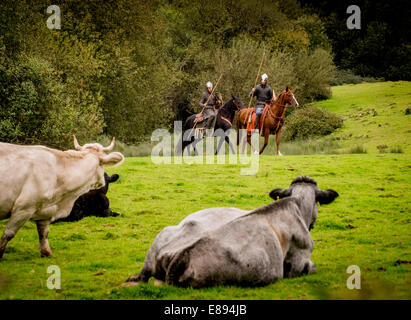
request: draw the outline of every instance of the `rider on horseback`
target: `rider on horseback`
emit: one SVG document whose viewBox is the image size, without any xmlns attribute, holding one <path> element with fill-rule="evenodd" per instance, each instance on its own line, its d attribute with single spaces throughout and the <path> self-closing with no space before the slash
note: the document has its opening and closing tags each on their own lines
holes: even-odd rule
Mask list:
<svg viewBox="0 0 411 320">
<path fill-rule="evenodd" d="M 255 87 L 257 88 L 252 88 L 251 92 L 250 93 L 250 97 L 254 97 L 255 96 L 257 97 L 256 114 L 256 129 L 260 129 L 260 118 L 266 103 L 268 103 L 272 100 L 273 96 L 273 91 L 271 87 L 267 84 L 267 78 L 268 78 L 267 74 L 262 74 L 260 84 Z"/>
<path fill-rule="evenodd" d="M 206 86 L 207 90 L 203 93 L 200 100 L 199 105 L 204 108 L 203 113 L 202 111 L 204 119 L 207 119 L 206 128 L 206 129 L 210 129 L 214 128 L 218 111 L 218 110 L 215 109 L 215 105 L 217 105 L 219 101 L 217 97 L 212 93 L 213 85 L 211 82 L 207 82 Z"/>
</svg>

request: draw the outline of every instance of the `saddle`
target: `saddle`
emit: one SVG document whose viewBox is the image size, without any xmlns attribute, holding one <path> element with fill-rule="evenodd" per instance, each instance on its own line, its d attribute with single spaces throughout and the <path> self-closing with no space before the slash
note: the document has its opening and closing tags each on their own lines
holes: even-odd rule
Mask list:
<svg viewBox="0 0 411 320">
<path fill-rule="evenodd" d="M 256 108 L 250 108 L 246 115 L 247 129 L 247 135 L 251 136 L 252 131 L 256 129 Z M 261 116 L 260 119 L 260 135 L 264 136 L 263 135 L 263 130 L 265 118 L 268 112 L 270 107 L 269 103 L 266 103 Z"/>
<path fill-rule="evenodd" d="M 209 118 L 205 118 L 203 114 L 201 113 L 197 113 L 195 116 L 195 123 L 197 123 L 197 126 L 200 130 L 199 125 L 202 123 Z M 221 105 L 219 104 L 217 104 L 213 107 L 215 111 L 218 111 L 219 110 Z"/>
</svg>

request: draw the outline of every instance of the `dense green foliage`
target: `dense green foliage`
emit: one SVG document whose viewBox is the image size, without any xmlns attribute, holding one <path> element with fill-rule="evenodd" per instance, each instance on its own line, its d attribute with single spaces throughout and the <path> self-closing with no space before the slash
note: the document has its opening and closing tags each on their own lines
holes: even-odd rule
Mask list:
<svg viewBox="0 0 411 320">
<path fill-rule="evenodd" d="M 355 74 L 352 70 L 346 69 L 347 70 L 340 69 L 336 69 L 334 79 L 331 83 L 331 86 L 336 86 L 346 84 L 358 84 L 364 82 L 371 82 L 369 83 L 383 81 L 385 80 L 382 78 L 366 77 Z"/>
<path fill-rule="evenodd" d="M 47 60 L 34 56 L 22 58 L 15 63 L 10 63 L 7 67 L 3 66 L 0 70 L 0 80 L 4 86 L 2 88 L 2 107 L 0 111 L 0 141 L 32 143 L 43 143 L 57 147 L 66 145 L 71 142 L 71 137 L 66 133 L 75 132 L 80 138 L 87 137 L 96 137 L 101 131 L 103 119 L 99 105 L 101 98 L 98 94 L 94 95 L 89 92 L 83 92 L 77 87 L 63 82 L 59 77 L 55 77 L 56 71 Z"/>
<path fill-rule="evenodd" d="M 268 73 L 270 83 L 277 93 L 287 85 L 293 87 L 301 103 L 330 95 L 329 84 L 333 79 L 334 69 L 329 42 L 324 32 L 324 27 L 317 15 L 306 13 L 296 0 L 280 1 L 257 0 L 227 1 L 212 0 L 186 1 L 141 0 L 97 1 L 63 0 L 58 3 L 61 11 L 61 30 L 49 30 L 46 25 L 48 1 L 6 0 L 0 3 L 0 118 L 0 140 L 21 143 L 41 143 L 61 147 L 69 147 L 71 134 L 76 133 L 82 141 L 95 140 L 99 134 L 112 135 L 127 143 L 136 143 L 148 137 L 155 128 L 172 126 L 172 119 L 183 119 L 187 114 L 198 110 L 198 100 L 207 80 L 215 81 L 221 73 L 223 77 L 219 89 L 225 101 L 234 93 L 246 103 L 264 50 L 266 55 L 262 72 Z"/>
<path fill-rule="evenodd" d="M 311 105 L 310 107 L 300 108 L 290 114 L 286 119 L 283 131 L 283 135 L 286 140 L 306 139 L 311 137 L 328 135 L 342 126 L 343 122 L 341 117 L 323 108 L 319 108 Z"/>
<path fill-rule="evenodd" d="M 410 18 L 411 12 L 408 0 L 358 0 L 354 2 L 350 0 L 339 1 L 327 0 L 299 0 L 302 5 L 309 8 L 320 16 L 324 24 L 326 32 L 332 46 L 336 65 L 342 69 L 350 69 L 362 76 L 382 77 L 388 80 L 411 80 L 411 47 L 410 36 L 411 22 Z M 346 24 L 347 18 L 351 15 L 346 13 L 348 6 L 356 4 L 361 9 L 361 30 L 349 30 Z"/>
<path fill-rule="evenodd" d="M 265 51 L 262 72 L 269 74 L 269 82 L 277 94 L 287 85 L 293 87 L 300 104 L 331 96 L 330 84 L 356 83 L 376 80 L 367 76 L 393 78 L 409 78 L 410 69 L 408 32 L 403 32 L 409 24 L 404 4 L 399 0 L 390 5 L 363 0 L 358 3 L 362 11 L 362 30 L 348 30 L 346 26 L 346 3 L 299 1 L 242 0 L 238 1 L 201 0 L 193 1 L 138 0 L 100 1 L 63 0 L 59 2 L 62 17 L 60 30 L 49 30 L 46 25 L 48 1 L 6 0 L 0 3 L 0 141 L 20 143 L 40 143 L 63 148 L 69 147 L 71 134 L 75 133 L 82 142 L 100 139 L 99 135 L 114 136 L 127 144 L 136 144 L 148 138 L 153 130 L 160 127 L 171 128 L 173 120 L 181 120 L 193 112 L 199 111 L 198 100 L 206 81 L 215 82 L 221 73 L 222 79 L 218 89 L 226 101 L 232 94 L 241 98 L 244 104 L 248 105 L 248 93 L 253 85 L 260 60 Z M 339 68 L 335 70 L 333 59 Z"/>
</svg>

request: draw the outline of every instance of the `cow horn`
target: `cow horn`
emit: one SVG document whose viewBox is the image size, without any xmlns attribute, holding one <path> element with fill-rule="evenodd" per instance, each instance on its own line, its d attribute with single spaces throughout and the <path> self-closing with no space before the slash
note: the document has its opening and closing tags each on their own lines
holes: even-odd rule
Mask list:
<svg viewBox="0 0 411 320">
<path fill-rule="evenodd" d="M 76 150 L 81 150 L 82 148 L 79 144 L 75 135 L 73 133 L 74 146 Z"/>
<path fill-rule="evenodd" d="M 103 148 L 104 153 L 105 152 L 108 152 L 112 150 L 113 150 L 115 142 L 115 137 L 113 137 L 111 144 L 107 147 Z"/>
</svg>

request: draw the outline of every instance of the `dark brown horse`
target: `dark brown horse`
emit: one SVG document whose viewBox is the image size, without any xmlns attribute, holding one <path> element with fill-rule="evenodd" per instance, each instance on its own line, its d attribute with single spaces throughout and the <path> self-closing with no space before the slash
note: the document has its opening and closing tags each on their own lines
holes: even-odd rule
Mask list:
<svg viewBox="0 0 411 320">
<path fill-rule="evenodd" d="M 226 102 L 223 107 L 220 108 L 217 114 L 217 118 L 215 123 L 213 136 L 219 136 L 224 139 L 220 139 L 216 152 L 217 155 L 224 141 L 225 140 L 230 147 L 232 152 L 235 153 L 234 148 L 226 134 L 227 130 L 231 129 L 236 112 L 245 108 L 243 104 L 239 98 L 233 95 L 232 94 L 232 99 Z M 196 123 L 196 114 L 193 114 L 186 119 L 183 126 L 183 131 L 175 151 L 175 155 L 182 155 L 187 146 L 188 154 L 191 154 L 190 150 L 190 146 L 192 146 L 194 150 L 194 154 L 198 156 L 198 152 L 195 146 L 204 137 L 202 132 L 197 138 L 195 134 L 195 129 L 200 129 L 205 127 L 206 121 Z"/>
<path fill-rule="evenodd" d="M 284 123 L 284 116 L 285 112 L 289 105 L 296 107 L 299 105 L 292 92 L 292 89 L 287 87 L 278 97 L 274 102 L 266 103 L 270 105 L 269 106 L 265 116 L 264 121 L 259 128 L 262 128 L 262 134 L 264 137 L 264 146 L 260 149 L 259 154 L 263 152 L 268 143 L 270 133 L 276 135 L 277 155 L 281 156 L 280 147 L 280 139 L 281 129 Z M 237 145 L 239 145 L 239 129 L 247 129 L 247 123 L 249 119 L 252 108 L 248 109 L 244 109 L 239 112 L 237 118 Z M 247 134 L 247 141 L 254 151 L 254 148 L 251 143 L 251 136 Z"/>
</svg>

